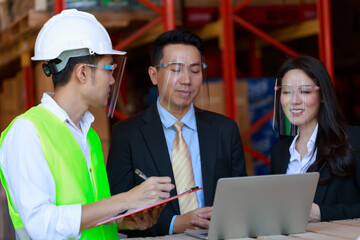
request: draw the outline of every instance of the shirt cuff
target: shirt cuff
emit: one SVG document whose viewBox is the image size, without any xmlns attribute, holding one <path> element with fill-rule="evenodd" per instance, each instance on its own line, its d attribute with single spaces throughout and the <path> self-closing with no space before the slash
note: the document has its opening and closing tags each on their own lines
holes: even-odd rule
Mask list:
<svg viewBox="0 0 360 240">
<path fill-rule="evenodd" d="M 82 209 L 82 205 L 80 204 L 76 204 L 72 205 L 67 205 L 57 206 L 60 208 L 59 211 L 59 219 L 62 219 L 62 221 L 59 221 L 56 227 L 57 232 L 66 233 L 63 235 L 65 235 L 72 239 L 75 238 L 75 239 L 79 239 L 81 235 L 80 231 L 81 219 Z"/>
<path fill-rule="evenodd" d="M 172 220 L 170 224 L 169 231 L 169 235 L 173 234 L 173 228 L 175 220 L 178 215 L 174 215 L 172 218 Z"/>
</svg>

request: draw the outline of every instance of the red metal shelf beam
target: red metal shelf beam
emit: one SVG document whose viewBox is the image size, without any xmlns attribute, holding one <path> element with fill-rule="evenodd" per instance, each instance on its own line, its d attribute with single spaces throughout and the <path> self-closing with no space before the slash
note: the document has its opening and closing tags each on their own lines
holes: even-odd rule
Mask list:
<svg viewBox="0 0 360 240">
<path fill-rule="evenodd" d="M 137 39 L 143 35 L 152 28 L 163 21 L 163 17 L 161 16 L 153 20 L 149 23 L 135 32 L 135 33 L 130 36 L 115 46 L 114 48 L 118 50 L 122 50 L 126 48 L 129 44 L 133 42 Z"/>
<path fill-rule="evenodd" d="M 159 17 L 153 20 L 141 28 L 124 40 L 115 46 L 114 48 L 118 50 L 122 50 L 131 43 L 138 39 L 139 38 L 151 29 L 162 22 L 164 23 L 164 27 L 163 30 L 166 31 L 170 30 L 175 29 L 175 17 L 174 4 L 174 0 L 163 0 L 163 5 L 164 6 L 160 7 L 148 0 L 136 0 L 139 2 L 143 4 L 160 15 Z"/>
<path fill-rule="evenodd" d="M 235 6 L 232 5 L 232 0 L 222 0 L 220 3 L 220 16 L 222 20 L 223 32 L 223 49 L 222 53 L 223 65 L 223 75 L 225 96 L 225 103 L 226 115 L 232 119 L 237 120 L 236 98 L 236 92 L 234 93 L 236 82 L 236 75 L 233 74 L 236 72 L 236 63 L 234 41 L 234 22 L 238 24 L 253 34 L 263 39 L 281 51 L 290 56 L 296 57 L 301 55 L 297 52 L 278 41 L 255 26 L 235 14 L 248 5 L 253 0 L 245 0 Z M 326 0 L 317 0 L 317 4 L 318 20 L 320 25 L 319 40 L 319 57 L 321 61 L 323 61 L 329 72 L 329 73 L 334 85 L 333 49 L 332 43 L 331 16 L 330 1 Z M 255 41 L 253 37 L 249 37 L 250 54 L 249 59 L 251 63 L 256 65 L 251 68 L 252 75 L 258 75 L 261 73 L 261 69 L 255 69 L 261 67 L 256 51 Z M 271 111 L 251 126 L 247 131 L 242 134 L 243 138 L 247 137 L 268 121 L 272 116 L 272 111 Z M 244 145 L 244 150 L 263 162 L 268 165 L 270 163 L 269 158 L 249 147 Z"/>
<path fill-rule="evenodd" d="M 257 36 L 263 39 L 268 42 L 275 47 L 281 51 L 293 57 L 301 56 L 300 55 L 300 54 L 273 38 L 272 37 L 253 25 L 248 22 L 242 18 L 238 16 L 234 15 L 233 18 L 235 22 L 247 30 L 251 32 Z"/>
<path fill-rule="evenodd" d="M 115 46 L 115 49 L 120 50 L 124 49 L 131 43 L 143 35 L 152 28 L 158 24 L 162 22 L 164 23 L 163 32 L 168 31 L 176 28 L 175 21 L 175 13 L 174 0 L 162 0 L 162 7 L 157 6 L 148 0 L 136 0 L 143 4 L 153 11 L 157 12 L 160 16 L 141 28 L 124 40 Z M 115 109 L 114 116 L 120 119 L 126 118 L 126 116 Z"/>
<path fill-rule="evenodd" d="M 332 80 L 333 86 L 335 86 L 334 69 L 333 45 L 332 40 L 332 35 L 331 12 L 331 4 L 329 0 L 317 0 L 317 9 L 318 19 L 320 27 L 319 26 L 320 31 L 318 35 L 319 57 L 319 59 L 323 62 L 327 69 Z"/>
<path fill-rule="evenodd" d="M 66 0 L 54 0 L 53 2 L 54 6 L 53 13 L 54 11 L 54 15 L 61 13 L 62 10 L 66 9 Z"/>
<path fill-rule="evenodd" d="M 236 100 L 236 61 L 235 54 L 234 31 L 234 23 L 232 19 L 232 0 L 222 0 L 220 4 L 220 16 L 222 20 L 223 37 L 222 52 L 222 58 L 223 78 L 225 94 L 225 112 L 228 117 L 236 121 L 238 117 L 237 111 Z"/>
</svg>

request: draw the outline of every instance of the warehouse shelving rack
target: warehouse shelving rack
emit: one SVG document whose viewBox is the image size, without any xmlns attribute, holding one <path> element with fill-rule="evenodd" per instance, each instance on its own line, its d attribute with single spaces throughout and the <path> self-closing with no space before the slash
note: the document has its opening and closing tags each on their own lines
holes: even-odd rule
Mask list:
<svg viewBox="0 0 360 240">
<path fill-rule="evenodd" d="M 238 25 L 252 33 L 254 37 L 250 37 L 247 45 L 251 53 L 249 57 L 251 69 L 251 76 L 261 76 L 261 68 L 259 58 L 259 48 L 266 43 L 271 45 L 290 56 L 297 56 L 301 54 L 286 46 L 281 41 L 290 40 L 292 36 L 287 36 L 283 33 L 290 32 L 291 26 L 282 30 L 276 31 L 272 33 L 267 33 L 258 28 L 237 15 L 238 12 L 249 4 L 253 0 L 245 0 L 234 6 L 232 0 L 219 0 L 219 6 L 220 18 L 217 22 L 211 23 L 199 30 L 199 34 L 203 39 L 217 37 L 220 39 L 220 46 L 222 57 L 222 61 L 225 103 L 225 113 L 229 117 L 237 121 L 236 94 L 236 63 L 235 48 L 238 41 L 235 41 L 234 34 L 234 23 Z M 25 107 L 24 111 L 34 105 L 34 95 L 33 68 L 30 57 L 35 41 L 35 34 L 46 20 L 50 18 L 52 14 L 48 12 L 43 12 L 39 13 L 31 9 L 26 15 L 12 24 L 9 29 L 1 33 L 0 38 L 0 71 L 6 69 L 13 69 L 9 66 L 20 59 L 24 88 L 23 98 Z M 317 19 L 308 21 L 304 23 L 299 24 L 296 29 L 301 31 L 303 35 L 318 34 L 319 59 L 323 61 L 329 72 L 335 86 L 334 77 L 333 54 L 331 21 L 330 0 L 317 0 Z M 150 30 L 161 23 L 163 23 L 162 31 L 170 30 L 175 28 L 175 11 L 174 4 L 175 0 L 162 0 L 162 6 L 158 6 L 147 0 L 136 0 L 142 3 L 150 9 L 154 11 L 154 14 L 141 14 L 141 19 L 148 18 L 148 23 L 136 31 L 126 39 L 121 41 L 115 45 L 115 48 L 123 50 Z M 242 134 L 242 138 L 246 138 L 254 132 L 272 117 L 272 111 L 265 115 Z M 245 151 L 267 164 L 270 162 L 268 157 L 245 145 L 244 146 Z M 66 5 L 64 0 L 53 0 L 54 6 L 54 14 L 58 13 L 65 9 Z M 119 112 L 115 112 L 117 118 L 123 118 L 127 116 Z M 122 13 L 129 21 L 133 16 Z M 113 15 L 118 21 L 120 25 L 122 22 L 115 13 Z M 105 28 L 107 23 L 101 20 L 101 15 L 99 20 L 104 23 Z M 261 43 L 256 37 L 264 40 Z M 285 40 L 282 36 L 286 36 Z"/>
</svg>

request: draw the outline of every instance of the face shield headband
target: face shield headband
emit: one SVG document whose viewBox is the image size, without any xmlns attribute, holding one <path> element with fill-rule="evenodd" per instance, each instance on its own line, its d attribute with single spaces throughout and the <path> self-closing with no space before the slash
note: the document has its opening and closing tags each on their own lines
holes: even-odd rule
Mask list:
<svg viewBox="0 0 360 240">
<path fill-rule="evenodd" d="M 313 120 L 317 118 L 319 102 L 319 95 L 320 87 L 315 85 L 315 81 L 306 79 L 277 78 L 274 90 L 275 91 L 274 100 L 273 129 L 277 128 L 280 135 L 291 136 L 297 136 L 299 127 L 306 127 L 313 123 Z"/>
<path fill-rule="evenodd" d="M 189 108 L 192 103 L 196 103 L 197 108 L 209 103 L 208 85 L 206 79 L 206 71 L 207 65 L 201 61 L 195 61 L 189 57 L 185 56 L 175 56 L 172 61 L 162 62 L 157 66 L 155 66 L 157 71 L 159 98 L 160 103 L 168 112 L 177 111 L 182 111 Z"/>
</svg>

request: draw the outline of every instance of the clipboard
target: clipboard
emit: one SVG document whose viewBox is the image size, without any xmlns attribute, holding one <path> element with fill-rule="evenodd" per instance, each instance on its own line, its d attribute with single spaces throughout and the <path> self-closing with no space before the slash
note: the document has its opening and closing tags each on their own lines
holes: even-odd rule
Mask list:
<svg viewBox="0 0 360 240">
<path fill-rule="evenodd" d="M 142 207 L 126 213 L 124 214 L 118 215 L 105 220 L 98 223 L 91 227 L 96 227 L 101 225 L 118 219 L 123 218 L 142 211 L 153 208 L 154 207 L 173 200 L 186 195 L 197 191 L 202 189 L 204 189 L 197 186 L 192 188 L 182 193 L 168 198 L 158 202 Z"/>
</svg>

